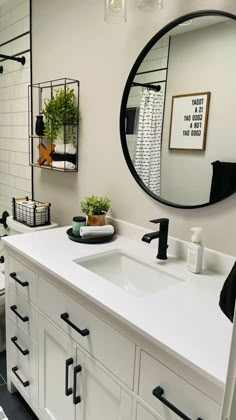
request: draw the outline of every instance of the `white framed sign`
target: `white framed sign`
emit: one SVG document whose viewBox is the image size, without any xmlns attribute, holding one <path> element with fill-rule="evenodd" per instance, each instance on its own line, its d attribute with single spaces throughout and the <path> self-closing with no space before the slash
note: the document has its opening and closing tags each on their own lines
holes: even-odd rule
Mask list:
<svg viewBox="0 0 236 420">
<path fill-rule="evenodd" d="M 207 130 L 210 100 L 211 92 L 202 92 L 200 93 L 195 93 L 173 96 L 172 99 L 171 122 L 170 126 L 169 147 L 170 150 L 182 150 L 201 151 L 205 151 L 206 147 Z"/>
</svg>

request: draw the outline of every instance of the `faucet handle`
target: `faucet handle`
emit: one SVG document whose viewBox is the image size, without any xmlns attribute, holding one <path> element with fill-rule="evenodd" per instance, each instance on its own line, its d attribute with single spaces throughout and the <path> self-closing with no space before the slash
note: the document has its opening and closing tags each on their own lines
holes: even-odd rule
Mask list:
<svg viewBox="0 0 236 420">
<path fill-rule="evenodd" d="M 164 223 L 168 224 L 169 223 L 169 219 L 165 218 L 160 218 L 158 219 L 150 220 L 151 223 L 155 223 L 156 224 L 160 223 Z"/>
</svg>

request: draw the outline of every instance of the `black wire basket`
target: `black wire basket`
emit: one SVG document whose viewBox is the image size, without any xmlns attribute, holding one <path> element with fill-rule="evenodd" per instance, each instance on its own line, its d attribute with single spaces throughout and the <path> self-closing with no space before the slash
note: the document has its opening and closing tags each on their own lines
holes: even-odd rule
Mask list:
<svg viewBox="0 0 236 420">
<path fill-rule="evenodd" d="M 21 223 L 30 227 L 36 227 L 50 225 L 51 221 L 50 209 L 51 205 L 50 203 L 44 203 L 39 201 L 31 200 L 27 197 L 21 198 L 12 198 L 13 215 L 13 219 Z"/>
</svg>

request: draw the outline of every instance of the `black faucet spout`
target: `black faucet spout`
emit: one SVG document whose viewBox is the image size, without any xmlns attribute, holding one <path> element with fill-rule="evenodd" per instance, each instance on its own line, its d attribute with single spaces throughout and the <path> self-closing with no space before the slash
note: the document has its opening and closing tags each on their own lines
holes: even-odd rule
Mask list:
<svg viewBox="0 0 236 420">
<path fill-rule="evenodd" d="M 153 232 L 145 234 L 142 238 L 142 242 L 143 241 L 147 243 L 151 243 L 152 240 L 158 238 L 159 238 L 159 233 L 161 232 L 157 231 L 159 232 Z"/>
<path fill-rule="evenodd" d="M 156 224 L 159 223 L 160 225 L 160 230 L 158 231 L 145 234 L 142 238 L 142 241 L 149 243 L 154 239 L 155 239 L 159 238 L 158 249 L 157 258 L 161 260 L 166 260 L 167 258 L 168 238 L 168 232 L 169 220 L 165 218 L 161 218 L 163 219 L 157 219 L 149 221 Z"/>
</svg>

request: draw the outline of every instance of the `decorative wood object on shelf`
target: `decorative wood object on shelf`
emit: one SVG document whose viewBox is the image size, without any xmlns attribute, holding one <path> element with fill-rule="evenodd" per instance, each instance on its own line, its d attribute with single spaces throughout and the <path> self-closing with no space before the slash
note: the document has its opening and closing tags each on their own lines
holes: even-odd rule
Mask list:
<svg viewBox="0 0 236 420">
<path fill-rule="evenodd" d="M 38 146 L 37 146 L 40 152 L 40 156 L 38 160 L 37 161 L 39 165 L 43 165 L 46 161 L 47 162 L 50 164 L 51 164 L 53 160 L 51 155 L 53 152 L 55 148 L 55 145 L 53 144 L 49 145 L 51 146 L 46 147 L 43 143 L 39 143 Z"/>
<path fill-rule="evenodd" d="M 29 122 L 30 164 L 31 166 L 63 172 L 78 172 L 78 141 L 79 119 L 79 80 L 64 78 L 33 84 L 29 86 Z"/>
</svg>

